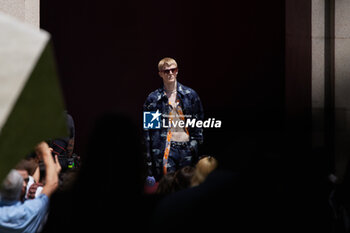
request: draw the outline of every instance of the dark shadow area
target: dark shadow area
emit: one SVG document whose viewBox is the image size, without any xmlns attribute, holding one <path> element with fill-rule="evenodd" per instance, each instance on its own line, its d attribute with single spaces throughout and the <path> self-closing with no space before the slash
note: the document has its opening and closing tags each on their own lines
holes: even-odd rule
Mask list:
<svg viewBox="0 0 350 233">
<path fill-rule="evenodd" d="M 157 63 L 165 56 L 173 57 L 179 64 L 179 82 L 194 89 L 202 100 L 206 118 L 222 119 L 224 129 L 231 125 L 233 129 L 241 131 L 280 130 L 284 122 L 284 3 L 278 0 L 266 2 L 255 0 L 251 2 L 239 1 L 232 5 L 230 1 L 220 0 L 214 4 L 196 1 L 158 1 L 146 2 L 110 1 L 102 3 L 95 1 L 62 1 L 56 2 L 41 2 L 41 27 L 51 33 L 64 95 L 68 110 L 76 120 L 76 153 L 83 156 L 87 147 L 87 136 L 96 117 L 108 111 L 119 111 L 127 114 L 142 128 L 142 106 L 148 94 L 162 85 L 162 79 L 158 76 Z M 219 130 L 207 131 L 208 137 L 227 137 Z"/>
<path fill-rule="evenodd" d="M 77 181 L 71 191 L 59 193 L 53 197 L 51 211 L 46 232 L 75 232 L 96 227 L 102 232 L 108 232 L 125 227 L 131 232 L 137 227 L 154 232 L 176 230 L 228 229 L 265 232 L 298 232 L 305 230 L 312 232 L 329 231 L 327 167 L 321 151 L 312 151 L 308 130 L 291 133 L 286 131 L 285 100 L 285 1 L 228 1 L 220 0 L 215 2 L 185 1 L 104 1 L 57 1 L 42 1 L 41 6 L 41 27 L 51 33 L 67 108 L 76 122 L 76 153 L 81 155 L 84 165 Z M 222 128 L 204 130 L 204 142 L 199 153 L 213 155 L 218 159 L 219 167 L 202 185 L 192 189 L 187 189 L 161 199 L 157 196 L 141 195 L 142 159 L 137 136 L 142 128 L 142 106 L 148 94 L 161 86 L 161 80 L 157 75 L 157 61 L 166 56 L 174 57 L 179 65 L 178 81 L 194 89 L 200 97 L 205 111 L 205 118 L 222 119 Z M 109 112 L 120 112 L 127 117 L 116 115 L 99 118 Z M 302 127 L 306 122 L 293 122 Z"/>
<path fill-rule="evenodd" d="M 72 185 L 65 190 L 56 192 L 52 198 L 49 218 L 44 230 L 44 232 L 80 232 L 93 229 L 102 232 L 113 232 L 119 230 L 128 229 L 134 231 L 141 226 L 147 227 L 148 212 L 151 211 L 153 201 L 152 197 L 142 195 L 143 182 L 145 178 L 141 144 L 138 130 L 129 118 L 119 114 L 107 114 L 97 119 L 89 139 L 88 154 L 83 159 L 80 173 L 76 177 Z"/>
</svg>

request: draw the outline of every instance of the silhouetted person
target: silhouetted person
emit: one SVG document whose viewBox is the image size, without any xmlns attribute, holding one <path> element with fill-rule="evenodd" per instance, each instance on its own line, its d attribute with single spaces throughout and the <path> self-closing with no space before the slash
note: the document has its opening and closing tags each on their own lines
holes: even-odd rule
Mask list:
<svg viewBox="0 0 350 233">
<path fill-rule="evenodd" d="M 90 136 L 86 157 L 82 158 L 81 171 L 70 191 L 61 192 L 56 195 L 52 202 L 51 209 L 51 213 L 45 232 L 81 232 L 95 229 L 101 232 L 111 232 L 119 230 L 126 230 L 132 232 L 141 226 L 143 230 L 147 230 L 148 218 L 152 211 L 152 203 L 149 204 L 148 199 L 142 195 L 143 184 L 146 176 L 145 171 L 140 138 L 138 130 L 130 118 L 116 114 L 107 114 L 97 119 Z"/>
<path fill-rule="evenodd" d="M 191 186 L 196 186 L 203 182 L 210 173 L 217 168 L 218 164 L 216 159 L 214 157 L 210 156 L 204 156 L 206 157 L 202 157 L 197 163 L 195 169 L 194 174 L 191 181 Z"/>
<path fill-rule="evenodd" d="M 190 187 L 191 185 L 191 181 L 193 177 L 195 168 L 190 166 L 186 166 L 176 171 L 174 176 L 175 190 L 175 191 L 179 191 Z"/>
<path fill-rule="evenodd" d="M 157 194 L 164 196 L 174 192 L 175 190 L 175 172 L 169 172 L 163 176 L 160 180 L 156 191 Z"/>
</svg>

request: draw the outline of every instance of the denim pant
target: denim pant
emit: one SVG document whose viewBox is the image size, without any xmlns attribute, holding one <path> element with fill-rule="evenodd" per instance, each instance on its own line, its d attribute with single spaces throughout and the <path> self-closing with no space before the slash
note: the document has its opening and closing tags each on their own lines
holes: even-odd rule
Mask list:
<svg viewBox="0 0 350 233">
<path fill-rule="evenodd" d="M 167 169 L 168 172 L 173 172 L 185 166 L 194 164 L 193 163 L 193 159 L 192 152 L 190 148 L 189 142 L 171 142 L 170 151 L 168 158 L 168 162 Z"/>
</svg>

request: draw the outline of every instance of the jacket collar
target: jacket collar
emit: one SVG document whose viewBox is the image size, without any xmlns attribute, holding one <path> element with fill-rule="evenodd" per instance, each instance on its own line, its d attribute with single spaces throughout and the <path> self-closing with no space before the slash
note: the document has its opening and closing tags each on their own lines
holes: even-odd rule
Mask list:
<svg viewBox="0 0 350 233">
<path fill-rule="evenodd" d="M 186 94 L 184 88 L 184 86 L 180 83 L 178 81 L 177 86 L 177 93 L 178 93 L 183 96 L 184 95 Z"/>
<path fill-rule="evenodd" d="M 181 96 L 179 97 L 183 97 L 186 93 L 184 89 L 184 86 L 180 83 L 177 80 L 177 94 Z M 166 97 L 164 85 L 159 89 L 160 98 Z"/>
</svg>

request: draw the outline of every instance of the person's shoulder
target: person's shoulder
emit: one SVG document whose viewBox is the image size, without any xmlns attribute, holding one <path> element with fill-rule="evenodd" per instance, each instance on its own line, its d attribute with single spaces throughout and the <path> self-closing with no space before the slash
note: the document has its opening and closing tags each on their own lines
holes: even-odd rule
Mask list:
<svg viewBox="0 0 350 233">
<path fill-rule="evenodd" d="M 35 212 L 36 211 L 38 211 L 48 206 L 49 202 L 49 197 L 45 194 L 40 194 L 40 195 L 33 199 L 26 200 L 23 204 L 23 207 L 28 208 Z"/>
<path fill-rule="evenodd" d="M 193 89 L 180 83 L 178 83 L 178 91 L 184 95 L 195 96 L 193 97 L 198 97 L 198 96 L 197 92 Z"/>
<path fill-rule="evenodd" d="M 21 202 L 17 202 L 11 205 L 7 205 L 1 206 L 0 211 L 0 232 L 2 232 L 2 228 L 11 228 L 20 226 L 25 222 L 26 222 L 29 216 L 28 212 Z"/>
<path fill-rule="evenodd" d="M 146 101 L 151 101 L 158 100 L 161 96 L 161 88 L 159 88 L 153 91 L 147 96 Z"/>
</svg>

